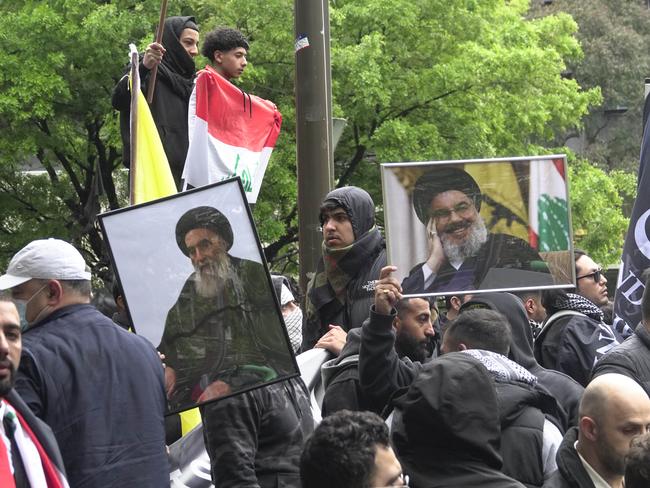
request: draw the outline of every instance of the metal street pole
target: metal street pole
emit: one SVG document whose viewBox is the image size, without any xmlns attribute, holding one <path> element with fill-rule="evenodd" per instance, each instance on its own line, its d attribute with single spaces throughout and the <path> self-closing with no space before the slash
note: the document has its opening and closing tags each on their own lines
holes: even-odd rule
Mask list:
<svg viewBox="0 0 650 488">
<path fill-rule="evenodd" d="M 308 282 L 307 273 L 314 271 L 321 252 L 322 237 L 318 218 L 320 203 L 333 186 L 333 166 L 330 53 L 329 19 L 328 0 L 295 0 L 296 68 L 295 84 L 298 198 L 300 286 L 304 292 Z"/>
</svg>

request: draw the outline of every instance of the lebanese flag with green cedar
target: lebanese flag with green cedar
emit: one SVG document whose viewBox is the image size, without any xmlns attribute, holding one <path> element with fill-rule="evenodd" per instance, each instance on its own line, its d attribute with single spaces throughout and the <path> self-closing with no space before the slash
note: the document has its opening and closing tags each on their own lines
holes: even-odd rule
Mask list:
<svg viewBox="0 0 650 488">
<path fill-rule="evenodd" d="M 541 252 L 564 250 L 569 249 L 569 238 L 565 224 L 568 219 L 568 213 L 566 185 L 566 176 L 564 170 L 564 164 L 562 159 L 540 159 L 530 161 L 529 214 L 529 242 L 531 246 Z"/>
</svg>

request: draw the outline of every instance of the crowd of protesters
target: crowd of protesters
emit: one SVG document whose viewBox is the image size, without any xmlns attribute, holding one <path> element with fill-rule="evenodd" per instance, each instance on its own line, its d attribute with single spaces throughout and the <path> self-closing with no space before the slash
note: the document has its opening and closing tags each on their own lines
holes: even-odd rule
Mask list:
<svg viewBox="0 0 650 488">
<path fill-rule="evenodd" d="M 536 307 L 526 301 L 535 297 L 496 292 L 447 296 L 446 307 L 432 298 L 403 298 L 395 267 L 385 265 L 384 241 L 375 224 L 373 199 L 361 188 L 345 187 L 328 194 L 321 209 L 324 257 L 307 290 L 308 304 L 302 332 L 296 329 L 297 303 L 288 280 L 274 277 L 275 290 L 291 332 L 293 351 L 304 352 L 311 345 L 331 351 L 321 370 L 325 394 L 317 416 L 302 378 L 287 379 L 202 406 L 205 447 L 210 458 L 213 482 L 216 487 L 258 486 L 333 487 L 435 486 L 622 487 L 626 475 L 637 485 L 647 478 L 647 431 L 650 426 L 650 293 L 645 293 L 640 305 L 644 319 L 625 342 L 604 322 L 601 307 L 607 303 L 606 280 L 598 265 L 582 252 L 575 251 L 577 286 L 574 292 L 543 291 Z M 0 289 L 11 291 L 0 303 L 0 394 L 5 421 L 1 427 L 0 480 L 12 480 L 16 486 L 165 486 L 169 483 L 164 418 L 169 401 L 164 382 L 164 364 L 152 344 L 120 325 L 121 307 L 114 322 L 91 306 L 90 271 L 75 247 L 56 238 L 31 241 L 13 257 L 0 280 Z M 18 303 L 28 327 L 21 334 L 19 313 Z M 7 422 L 14 411 L 15 427 Z"/>
<path fill-rule="evenodd" d="M 324 394 L 318 402 L 299 376 L 232 395 L 201 405 L 204 445 L 210 459 L 212 482 L 217 487 L 374 488 L 395 486 L 430 487 L 545 487 L 610 488 L 650 486 L 650 291 L 641 300 L 642 322 L 627 336 L 613 329 L 603 313 L 610 304 L 603 269 L 581 250 L 574 253 L 576 289 L 471 294 L 472 285 L 493 266 L 526 257 L 539 268 L 541 258 L 528 245 L 511 236 L 487 233 L 479 216 L 480 192 L 464 172 L 453 170 L 458 186 L 445 188 L 434 174 L 418 189 L 418 217 L 428 228 L 430 256 L 399 283 L 394 266 L 387 266 L 385 241 L 375 222 L 375 204 L 365 189 L 342 187 L 325 196 L 319 214 L 323 235 L 322 254 L 302 300 L 285 277 L 272 279 L 294 354 L 318 348 L 329 352 L 320 369 Z M 160 487 L 170 484 L 165 416 L 169 409 L 177 354 L 159 349 L 132 331 L 121 288 L 115 283 L 116 312 L 111 320 L 91 304 L 91 275 L 80 252 L 67 242 L 52 238 L 34 240 L 13 256 L 0 281 L 0 349 L 0 487 Z M 199 30 L 193 17 L 171 17 L 165 23 L 162 43 L 149 44 L 139 68 L 145 88 L 152 68 L 157 67 L 159 83 L 152 109 L 178 187 L 187 146 L 187 111 L 195 70 L 192 58 L 198 54 Z M 248 43 L 238 30 L 219 29 L 207 35 L 203 51 L 221 76 L 232 80 L 244 72 Z M 199 248 L 207 263 L 221 254 L 218 243 L 232 243 L 232 228 L 215 224 L 218 216 L 192 222 L 210 238 L 190 244 L 185 231 L 178 242 L 195 265 Z M 128 152 L 129 81 L 124 77 L 115 88 L 113 103 L 122 113 L 125 156 Z M 468 290 L 440 298 L 402 296 L 405 288 Z M 550 279 L 542 261 L 542 279 Z M 218 293 L 201 295 L 211 301 Z M 251 322 L 245 329 L 265 326 Z"/>
</svg>

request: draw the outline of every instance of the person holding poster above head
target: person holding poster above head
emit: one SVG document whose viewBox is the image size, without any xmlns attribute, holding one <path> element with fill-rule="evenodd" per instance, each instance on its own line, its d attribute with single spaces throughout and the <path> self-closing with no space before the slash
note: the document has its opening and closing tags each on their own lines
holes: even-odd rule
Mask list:
<svg viewBox="0 0 650 488">
<path fill-rule="evenodd" d="M 433 169 L 425 173 L 417 180 L 413 192 L 413 206 L 419 220 L 426 226 L 428 241 L 428 259 L 413 268 L 401 284 L 405 294 L 456 292 L 466 290 L 503 288 L 506 282 L 508 287 L 553 285 L 553 280 L 547 265 L 537 252 L 526 242 L 512 235 L 488 232 L 485 222 L 479 213 L 482 201 L 482 193 L 476 181 L 465 170 L 449 166 Z"/>
<path fill-rule="evenodd" d="M 162 338 L 158 349 L 166 357 L 165 381 L 171 408 L 175 410 L 220 397 L 273 380 L 285 372 L 282 365 L 291 364 L 273 298 L 267 291 L 268 279 L 264 267 L 261 263 L 232 256 L 228 253 L 234 242 L 233 229 L 225 215 L 214 207 L 200 206 L 187 211 L 178 220 L 175 231 L 178 247 L 190 259 L 195 270 L 187 279 L 176 302 L 168 312 Z"/>
<path fill-rule="evenodd" d="M 242 75 L 247 65 L 248 42 L 241 32 L 228 28 L 218 28 L 207 34 L 201 53 L 210 60 L 212 64 L 199 72 L 191 98 L 188 119 L 190 144 L 183 172 L 184 189 L 199 187 L 234 176 L 240 176 L 249 204 L 255 203 L 270 156 L 280 132 L 283 117 L 272 102 L 247 93 L 231 82 Z"/>
</svg>

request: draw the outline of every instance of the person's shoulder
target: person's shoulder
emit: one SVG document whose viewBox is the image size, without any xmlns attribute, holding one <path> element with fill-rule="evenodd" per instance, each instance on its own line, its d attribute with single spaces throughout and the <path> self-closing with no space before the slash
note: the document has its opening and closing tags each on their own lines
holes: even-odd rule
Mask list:
<svg viewBox="0 0 650 488">
<path fill-rule="evenodd" d="M 532 249 L 529 243 L 523 239 L 517 237 L 510 234 L 500 233 L 488 233 L 488 243 L 493 242 L 491 243 L 521 248 Z"/>
<path fill-rule="evenodd" d="M 543 327 L 550 326 L 554 326 L 556 327 L 560 324 L 564 326 L 577 324 L 578 325 L 584 324 L 590 327 L 596 327 L 599 322 L 580 312 L 573 310 L 559 310 L 548 317 Z"/>
<path fill-rule="evenodd" d="M 256 268 L 263 267 L 262 263 L 244 258 L 241 258 L 228 254 L 228 258 L 230 259 L 232 265 L 238 268 Z"/>
</svg>

